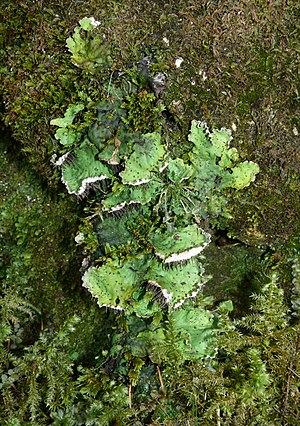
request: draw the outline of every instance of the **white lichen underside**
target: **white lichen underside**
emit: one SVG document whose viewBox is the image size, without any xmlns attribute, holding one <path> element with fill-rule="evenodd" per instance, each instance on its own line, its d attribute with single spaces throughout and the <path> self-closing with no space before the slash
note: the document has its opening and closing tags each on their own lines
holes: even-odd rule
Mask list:
<svg viewBox="0 0 300 426">
<path fill-rule="evenodd" d="M 136 181 L 130 182 L 124 182 L 122 179 L 123 184 L 127 185 L 136 186 L 142 185 L 150 182 L 150 179 L 141 179 Z"/>
<path fill-rule="evenodd" d="M 69 186 L 67 181 L 62 177 L 62 181 L 65 185 L 69 194 L 75 194 L 79 196 L 85 193 L 89 184 L 94 182 L 103 180 L 108 178 L 107 176 L 103 175 L 99 176 L 96 176 L 83 179 L 83 180 L 80 187 L 78 191 L 72 191 Z"/>
<path fill-rule="evenodd" d="M 120 311 L 124 311 L 125 309 L 119 306 L 117 306 L 106 304 L 100 304 L 101 302 L 99 296 L 93 294 L 87 282 L 87 278 L 89 274 L 91 269 L 95 269 L 92 267 L 85 272 L 82 278 L 83 286 L 83 287 L 87 288 L 90 292 L 97 300 L 98 306 L 101 307 L 105 307 Z"/>
<path fill-rule="evenodd" d="M 206 241 L 201 246 L 195 247 L 179 253 L 174 253 L 172 254 L 166 258 L 163 254 L 156 252 L 156 256 L 163 260 L 165 264 L 166 263 L 179 262 L 191 259 L 201 253 L 205 248 L 211 241 L 211 235 L 203 230 L 203 229 L 199 228 L 199 232 L 200 231 L 205 235 L 206 239 Z"/>
<path fill-rule="evenodd" d="M 111 208 L 109 208 L 103 207 L 103 210 L 109 213 L 111 213 L 119 211 L 123 209 L 126 205 L 135 204 L 141 204 L 140 202 L 136 201 L 130 201 L 129 203 L 125 201 Z"/>
</svg>

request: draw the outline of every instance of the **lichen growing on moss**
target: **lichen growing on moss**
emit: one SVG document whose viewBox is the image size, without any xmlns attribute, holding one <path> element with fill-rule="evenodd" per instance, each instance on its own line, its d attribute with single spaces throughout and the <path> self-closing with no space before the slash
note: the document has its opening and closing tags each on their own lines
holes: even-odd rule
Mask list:
<svg viewBox="0 0 300 426">
<path fill-rule="evenodd" d="M 181 142 L 189 131 L 189 120 L 196 119 L 208 122 L 211 127 L 224 126 L 235 129 L 240 156 L 259 164 L 262 171 L 256 183 L 248 191 L 231 200 L 236 213 L 231 232 L 247 242 L 276 243 L 287 240 L 299 226 L 298 216 L 299 156 L 297 137 L 299 133 L 298 70 L 299 55 L 297 44 L 299 6 L 294 2 L 283 4 L 250 1 L 247 5 L 239 3 L 232 7 L 220 2 L 165 3 L 162 8 L 160 2 L 121 1 L 116 5 L 107 0 L 100 11 L 94 0 L 89 0 L 87 6 L 89 14 L 102 24 L 95 29 L 110 46 L 113 70 L 121 69 L 140 60 L 147 55 L 152 62 L 150 68 L 151 77 L 164 70 L 168 78 L 160 96 L 168 112 L 169 145 L 178 157 L 189 148 Z M 24 1 L 18 8 L 8 1 L 1 12 L 3 16 L 0 39 L 3 64 L 1 71 L 1 90 L 5 105 L 4 118 L 12 127 L 15 136 L 20 142 L 33 167 L 49 181 L 57 182 L 58 176 L 49 165 L 49 158 L 60 149 L 51 136 L 44 116 L 56 117 L 71 103 L 81 102 L 83 92 L 94 99 L 107 90 L 101 84 L 110 77 L 103 68 L 98 67 L 99 78 L 87 78 L 87 72 L 72 66 L 69 53 L 65 50 L 65 40 L 76 25 L 86 14 L 79 2 L 66 9 L 63 2 L 49 1 L 47 9 L 41 9 L 37 3 L 29 6 Z M 175 62 L 180 57 L 184 60 L 177 69 Z"/>
<path fill-rule="evenodd" d="M 212 243 L 206 248 L 211 270 L 218 273 L 205 287 L 205 295 L 215 295 L 217 302 L 232 296 L 237 316 L 242 317 L 250 306 L 249 293 L 260 290 L 270 267 L 283 271 L 280 276 L 288 299 L 292 289 L 291 258 L 296 263 L 296 255 L 282 245 L 299 231 L 299 1 L 253 1 L 229 3 L 217 1 L 102 1 L 70 2 L 64 0 L 41 2 L 5 0 L 0 12 L 0 89 L 3 106 L 1 115 L 14 134 L 30 164 L 43 182 L 61 192 L 59 168 L 53 168 L 49 158 L 66 154 L 66 150 L 54 137 L 55 130 L 48 125 L 51 118 L 62 116 L 70 104 L 84 104 L 87 108 L 79 112 L 70 127 L 77 135 L 90 126 L 89 140 L 97 145 L 97 136 L 92 140 L 92 132 L 101 133 L 102 119 L 108 123 L 108 109 L 111 126 L 101 140 L 98 159 L 116 171 L 126 156 L 126 126 L 133 132 L 167 134 L 168 164 L 157 181 L 153 177 L 147 185 L 129 186 L 119 179 L 111 186 L 103 182 L 95 189 L 106 194 L 111 188 L 113 194 L 103 200 L 103 210 L 86 203 L 87 217 L 81 227 L 83 250 L 90 250 L 83 268 L 90 267 L 94 258 L 119 256 L 122 260 L 144 250 L 154 258 L 155 250 L 149 239 L 152 226 L 163 211 L 163 231 L 177 238 L 175 215 L 192 209 L 193 198 L 184 190 L 194 174 L 190 161 L 191 142 L 187 139 L 191 119 L 206 122 L 210 128 L 230 127 L 235 135 L 231 148 L 238 148 L 241 163 L 247 160 L 260 165 L 260 173 L 247 190 L 226 190 L 230 201 L 220 209 L 228 209 L 234 218 L 217 224 L 224 230 L 212 236 Z M 214 421 L 240 424 L 258 419 L 262 423 L 294 424 L 299 418 L 298 364 L 294 357 L 299 339 L 297 327 L 275 330 L 267 340 L 241 328 L 233 332 L 233 323 L 222 323 L 227 333 L 219 362 L 206 367 L 195 362 L 179 367 L 181 352 L 188 359 L 199 355 L 191 343 L 193 328 L 185 329 L 187 319 L 194 323 L 195 315 L 187 315 L 163 336 L 158 319 L 149 325 L 134 316 L 128 327 L 132 333 L 131 344 L 127 339 L 122 317 L 119 311 L 113 341 L 106 345 L 113 313 L 91 307 L 89 299 L 85 308 L 82 303 L 83 290 L 75 286 L 74 267 L 68 276 L 69 253 L 61 248 L 73 244 L 55 215 L 75 219 L 77 209 L 68 208 L 63 196 L 49 196 L 29 178 L 32 188 L 42 198 L 26 213 L 17 208 L 19 194 L 14 193 L 4 210 L 0 239 L 5 240 L 1 256 L 0 275 L 11 288 L 21 284 L 39 307 L 44 303 L 43 323 L 35 310 L 33 339 L 47 324 L 51 329 L 33 344 L 18 340 L 23 332 L 17 330 L 0 350 L 10 349 L 1 366 L 2 422 L 31 424 L 33 415 L 37 424 L 56 422 L 77 423 L 150 422 L 187 424 L 201 420 L 209 425 Z M 87 11 L 101 24 L 94 32 L 102 55 L 113 66 L 92 68 L 79 57 L 75 67 L 65 43 Z M 140 314 L 145 315 L 153 298 L 163 305 L 170 302 L 171 284 L 164 279 L 165 295 L 158 286 L 144 285 L 141 293 L 134 295 Z M 143 74 L 139 82 L 131 82 L 133 90 L 123 86 L 122 103 L 110 82 L 136 78 L 138 67 Z M 71 339 L 67 326 L 60 328 L 65 316 L 75 310 L 82 316 Z M 154 217 L 144 211 L 163 192 Z M 150 339 L 155 334 L 161 349 L 157 358 Z M 14 308 L 13 316 L 20 324 L 26 313 Z M 77 33 L 87 47 L 86 28 Z M 11 299 L 4 299 L 1 321 Z M 11 356 L 17 343 L 19 355 L 14 362 Z M 116 99 L 108 106 L 105 98 L 113 95 Z M 127 407 L 131 390 L 133 411 Z M 28 187 L 21 185 L 27 195 L 34 198 Z M 265 314 L 256 317 L 260 324 L 265 322 Z M 204 224 L 214 223 L 211 212 Z M 165 204 L 172 203 L 171 219 Z M 40 229 L 44 220 L 50 231 Z M 286 316 L 286 310 L 281 306 L 277 310 Z M 28 179 L 16 173 L 16 180 Z M 135 210 L 137 199 L 143 208 Z M 64 160 L 72 161 L 72 155 L 67 154 Z M 178 201 L 186 196 L 184 207 Z M 149 359 L 159 365 L 158 372 Z M 109 45 L 108 56 L 102 49 Z M 264 307 L 269 304 L 265 293 Z M 63 267 L 56 271 L 56 262 Z M 133 384 L 128 392 L 127 381 Z"/>
<path fill-rule="evenodd" d="M 179 312 L 186 309 L 185 300 L 196 297 L 205 280 L 203 276 L 204 271 L 196 256 L 210 243 L 210 235 L 195 225 L 213 213 L 215 217 L 228 216 L 222 191 L 227 188 L 240 189 L 250 184 L 259 170 L 257 164 L 248 162 L 238 163 L 239 158 L 236 148 L 230 148 L 231 132 L 225 129 L 209 131 L 204 123 L 193 121 L 188 139 L 194 146 L 185 161 L 180 158 L 173 159 L 163 143 L 168 137 L 167 133 L 162 140 L 160 132 L 150 133 L 132 132 L 128 125 L 131 105 L 122 104 L 123 111 L 110 111 L 110 106 L 114 104 L 117 93 L 117 107 L 125 94 L 122 89 L 115 86 L 111 77 L 109 85 L 114 85 L 113 95 L 100 103 L 106 107 L 100 109 L 101 121 L 76 134 L 71 127 L 70 144 L 66 133 L 60 131 L 72 123 L 78 109 L 68 109 L 64 117 L 50 122 L 60 127 L 56 136 L 65 145 L 72 145 L 76 142 L 71 163 L 64 164 L 69 157 L 63 156 L 62 169 L 63 180 L 70 193 L 82 194 L 87 189 L 82 185 L 100 179 L 110 178 L 111 183 L 108 187 L 95 189 L 101 221 L 105 212 L 112 214 L 133 203 L 146 205 L 140 212 L 153 219 L 151 229 L 145 234 L 144 243 L 135 244 L 136 235 L 129 237 L 125 244 L 108 251 L 111 242 L 108 237 L 106 250 L 103 241 L 99 240 L 100 266 L 88 268 L 83 277 L 83 284 L 97 300 L 100 307 L 107 307 L 124 312 L 128 323 L 133 316 L 149 319 L 149 324 L 156 324 L 157 339 L 161 339 L 173 324 L 176 329 L 176 319 L 183 317 Z M 207 343 L 192 341 L 206 334 L 201 329 L 191 331 L 187 326 L 187 339 L 195 350 L 194 357 L 209 355 L 213 349 Z M 212 316 L 200 308 L 191 307 L 187 316 L 191 319 L 198 315 L 206 318 L 206 333 L 213 333 Z M 181 360 L 191 359 L 190 353 L 185 352 L 185 342 L 181 347 Z M 190 260 L 188 264 L 166 269 L 165 265 Z M 125 227 L 126 232 L 134 230 L 134 217 Z M 69 186 L 77 181 L 83 182 L 77 192 Z M 168 322 L 163 322 L 164 306 L 168 307 Z M 104 167 L 106 171 L 100 178 L 93 172 Z M 85 243 L 85 234 L 80 231 L 78 242 Z M 110 209 L 104 204 L 107 199 L 113 202 Z M 138 86 L 131 96 L 138 96 Z M 132 86 L 129 78 L 126 86 Z M 155 252 L 156 258 L 152 258 L 151 252 Z M 139 188 L 131 191 L 127 187 Z M 113 119 L 113 127 L 109 124 Z M 124 154 L 119 158 L 121 150 Z"/>
<path fill-rule="evenodd" d="M 75 28 L 72 36 L 67 39 L 66 44 L 69 50 L 72 54 L 72 60 L 75 65 L 91 73 L 97 73 L 97 67 L 107 65 L 107 66 L 111 65 L 111 59 L 108 45 L 100 34 L 93 34 L 94 31 L 101 23 L 93 18 L 85 17 L 79 21 L 80 26 Z M 81 32 L 85 32 L 84 36 L 81 35 Z"/>
</svg>

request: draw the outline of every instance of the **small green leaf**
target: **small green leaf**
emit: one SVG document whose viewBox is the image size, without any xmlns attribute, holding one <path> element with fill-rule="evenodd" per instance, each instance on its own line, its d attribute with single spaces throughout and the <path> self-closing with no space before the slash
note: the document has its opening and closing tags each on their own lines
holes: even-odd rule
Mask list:
<svg viewBox="0 0 300 426">
<path fill-rule="evenodd" d="M 135 143 L 133 152 L 127 161 L 125 171 L 120 173 L 123 183 L 133 185 L 138 185 L 142 183 L 148 182 L 151 178 L 153 172 L 158 172 L 159 167 L 165 151 L 161 143 L 161 136 L 157 133 L 149 133 L 141 136 L 139 141 Z"/>
<path fill-rule="evenodd" d="M 187 260 L 199 254 L 206 246 L 210 240 L 208 234 L 206 233 L 195 225 L 190 225 L 186 227 L 177 229 L 171 233 L 158 229 L 150 234 L 149 238 L 155 249 L 156 254 L 159 258 L 163 259 L 165 263 Z"/>
<path fill-rule="evenodd" d="M 246 161 L 239 164 L 232 169 L 232 173 L 228 173 L 224 174 L 222 179 L 221 188 L 225 188 L 228 187 L 233 188 L 238 190 L 248 186 L 251 182 L 255 180 L 255 176 L 259 171 L 259 166 L 253 162 Z"/>
<path fill-rule="evenodd" d="M 87 189 L 88 185 L 94 182 L 114 177 L 108 167 L 95 158 L 99 150 L 86 140 L 80 145 L 80 147 L 74 150 L 75 157 L 73 162 L 64 162 L 62 168 L 62 180 L 70 194 L 83 195 Z"/>
<path fill-rule="evenodd" d="M 98 268 L 94 267 L 88 269 L 83 278 L 83 283 L 84 287 L 88 288 L 92 295 L 97 298 L 97 302 L 100 307 L 105 306 L 118 310 L 130 311 L 134 302 L 134 293 L 138 290 L 140 281 L 143 279 L 143 272 L 145 261 L 143 256 L 130 261 L 126 261 L 122 262 L 117 260 L 113 260 Z"/>
<path fill-rule="evenodd" d="M 83 104 L 73 104 L 68 107 L 63 118 L 52 119 L 50 122 L 51 125 L 55 125 L 59 127 L 65 128 L 72 124 L 75 117 L 78 112 L 83 110 L 85 108 Z"/>
<path fill-rule="evenodd" d="M 203 276 L 203 272 L 198 263 L 194 261 L 190 261 L 187 265 L 168 268 L 154 259 L 150 265 L 149 263 L 149 270 L 145 276 L 149 281 L 149 283 L 160 288 L 167 304 L 171 307 L 174 308 L 181 306 L 187 298 L 196 296 L 201 286 L 207 280 Z"/>
<path fill-rule="evenodd" d="M 75 351 L 76 352 L 72 352 L 70 356 L 73 361 L 76 361 L 79 357 L 79 353 Z"/>
<path fill-rule="evenodd" d="M 82 29 L 87 31 L 91 31 L 93 28 L 93 26 L 91 22 L 91 18 L 85 17 L 79 21 L 79 23 Z"/>
<path fill-rule="evenodd" d="M 102 202 L 105 209 L 111 212 L 119 210 L 128 205 L 137 203 L 138 204 L 145 205 L 153 199 L 157 197 L 161 190 L 162 184 L 157 180 L 152 179 L 149 183 L 143 185 L 135 186 L 124 185 L 116 182 L 113 186 L 112 191 Z"/>
<path fill-rule="evenodd" d="M 213 316 L 210 312 L 199 308 L 191 307 L 186 307 L 172 312 L 171 315 L 173 322 L 174 331 L 177 337 L 177 344 L 179 348 L 184 354 L 186 360 L 200 359 L 208 356 L 212 356 L 216 354 L 215 339 L 215 328 Z"/>
<path fill-rule="evenodd" d="M 174 159 L 176 160 L 171 160 L 168 165 L 168 174 L 167 172 L 168 177 L 172 182 L 176 183 L 180 183 L 185 180 L 188 180 L 193 174 L 193 169 L 190 165 L 185 164 L 183 160 L 179 158 Z"/>
</svg>

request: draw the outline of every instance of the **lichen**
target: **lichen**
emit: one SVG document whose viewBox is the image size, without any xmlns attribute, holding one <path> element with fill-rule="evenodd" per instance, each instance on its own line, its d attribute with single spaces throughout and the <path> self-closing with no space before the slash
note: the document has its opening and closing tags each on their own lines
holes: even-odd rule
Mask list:
<svg viewBox="0 0 300 426">
<path fill-rule="evenodd" d="M 1 273 L 5 285 L 13 289 L 22 286 L 26 295 L 44 309 L 41 317 L 34 315 L 29 341 L 19 343 L 19 357 L 13 358 L 20 332 L 4 343 L 2 350 L 11 345 L 3 363 L 1 421 L 19 424 L 53 422 L 94 423 L 149 422 L 191 424 L 199 418 L 205 423 L 219 422 L 239 424 L 255 420 L 268 424 L 279 423 L 294 424 L 299 417 L 299 364 L 295 358 L 299 337 L 297 327 L 273 328 L 270 336 L 259 336 L 241 320 L 237 331 L 229 321 L 220 357 L 207 367 L 201 362 L 182 363 L 182 359 L 193 359 L 214 354 L 212 319 L 205 308 L 190 311 L 187 299 L 180 309 L 165 314 L 172 301 L 171 287 L 160 288 L 154 279 L 143 283 L 135 299 L 141 319 L 132 314 L 126 323 L 122 311 L 117 312 L 118 323 L 111 327 L 114 310 L 97 309 L 88 298 L 86 308 L 82 303 L 85 292 L 74 284 L 78 263 L 68 269 L 72 247 L 65 225 L 73 230 L 77 212 L 62 194 L 45 196 L 46 183 L 61 194 L 60 170 L 48 160 L 62 156 L 61 163 L 73 161 L 73 154 L 54 137 L 55 129 L 48 125 L 52 117 L 61 117 L 70 105 L 84 103 L 85 110 L 80 111 L 68 129 L 79 137 L 71 143 L 71 151 L 80 147 L 82 130 L 89 128 L 90 140 L 98 149 L 97 159 L 112 170 L 113 178 L 104 180 L 91 193 L 96 204 L 90 198 L 85 202 L 84 237 L 78 239 L 85 253 L 84 270 L 95 264 L 101 268 L 112 258 L 127 261 L 144 252 L 155 260 L 155 250 L 149 238 L 157 227 L 170 237 L 189 225 L 193 216 L 198 227 L 216 226 L 211 242 L 205 249 L 205 269 L 216 276 L 202 288 L 206 295 L 215 295 L 216 301 L 233 298 L 237 316 L 241 318 L 250 305 L 249 294 L 259 290 L 267 275 L 265 260 L 270 259 L 272 269 L 287 268 L 281 284 L 297 309 L 297 294 L 293 295 L 291 262 L 296 265 L 298 255 L 286 253 L 284 243 L 299 231 L 299 221 L 299 2 L 271 2 L 250 0 L 246 2 L 186 1 L 171 2 L 124 0 L 116 2 L 91 0 L 69 4 L 62 0 L 39 2 L 7 0 L 0 10 L 0 89 L 3 106 L 1 115 L 19 143 L 10 142 L 13 153 L 21 149 L 45 186 L 37 188 L 34 182 L 17 173 L 11 179 L 6 166 L 3 171 L 13 190 L 7 199 L 3 199 Z M 234 163 L 221 190 L 219 176 L 210 188 L 219 191 L 217 198 L 210 194 L 211 208 L 207 214 L 208 199 L 193 198 L 194 172 L 190 157 L 191 143 L 187 138 L 191 119 L 207 123 L 209 128 L 230 127 L 235 135 L 230 147 L 238 149 L 242 167 Z M 132 133 L 150 133 L 160 134 L 168 156 L 146 183 L 138 178 L 136 187 L 124 184 L 119 174 L 138 139 Z M 69 312 L 84 312 L 72 339 L 65 329 L 52 339 Z M 253 305 L 257 325 L 266 323 L 265 308 L 272 299 L 268 292 L 263 294 L 263 306 Z M 260 164 L 260 172 L 253 183 L 244 191 L 243 167 L 250 169 L 245 181 L 251 180 L 252 163 Z M 66 37 L 85 47 L 87 61 L 70 45 L 73 52 L 65 48 Z M 77 41 L 70 34 L 87 11 L 96 18 L 83 18 Z M 163 308 L 145 321 L 153 299 Z M 22 310 L 15 310 L 13 318 L 19 323 L 25 316 Z M 22 192 L 32 200 L 20 199 L 17 190 L 20 181 Z M 281 305 L 276 305 L 277 314 L 289 315 Z M 127 86 L 120 97 L 113 86 Z M 202 289 L 194 302 L 202 306 Z M 144 75 L 133 82 L 139 67 Z M 101 111 L 101 105 L 109 102 L 110 110 Z M 3 299 L 2 316 L 10 299 Z M 99 47 L 92 55 L 89 50 L 93 43 Z M 38 194 L 41 200 L 34 202 L 31 191 Z M 203 318 L 204 327 L 201 332 L 198 319 Z M 156 264 L 165 269 L 163 262 L 156 258 Z M 173 312 L 183 317 L 172 321 Z M 91 66 L 90 60 L 98 61 L 97 67 Z M 100 135 L 92 140 L 93 130 Z M 228 215 L 223 222 L 218 214 Z M 18 229 L 16 236 L 7 231 Z M 26 214 L 20 208 L 31 207 Z M 86 34 L 92 32 L 91 44 Z M 134 91 L 128 90 L 128 79 Z M 39 333 L 42 337 L 31 344 Z M 218 157 L 215 164 L 222 167 Z"/>
<path fill-rule="evenodd" d="M 240 189 L 250 184 L 260 169 L 256 164 L 247 162 L 240 163 L 236 148 L 230 148 L 231 132 L 225 129 L 209 131 L 205 123 L 193 121 L 188 139 L 194 146 L 185 158 L 173 158 L 165 142 L 169 137 L 158 132 L 143 133 L 136 128 L 131 129 L 133 100 L 139 98 L 138 84 L 130 72 L 127 83 L 123 78 L 121 87 L 111 78 L 109 82 L 110 89 L 107 99 L 98 104 L 98 119 L 92 125 L 79 132 L 71 161 L 65 161 L 62 165 L 63 182 L 67 185 L 68 191 L 80 195 L 86 192 L 86 184 L 98 179 L 108 179 L 112 182 L 105 188 L 94 188 L 101 219 L 105 213 L 122 215 L 122 209 L 138 204 L 137 211 L 153 221 L 144 236 L 144 241 L 135 242 L 138 238 L 134 218 L 123 224 L 123 232 L 127 237 L 123 245 L 117 246 L 114 241 L 123 239 L 111 233 L 112 247 L 108 238 L 106 242 L 99 240 L 100 266 L 92 266 L 84 273 L 83 284 L 97 300 L 99 306 L 123 311 L 128 318 L 134 315 L 155 322 L 155 317 L 159 312 L 161 320 L 166 307 L 171 322 L 186 315 L 193 319 L 197 315 L 191 307 L 186 313 L 185 302 L 197 296 L 205 281 L 203 268 L 197 257 L 210 242 L 210 235 L 197 225 L 211 215 L 228 217 L 223 193 L 226 188 Z M 204 342 L 192 342 L 203 333 L 189 330 L 190 345 L 194 348 L 203 345 L 202 351 L 196 350 L 196 356 L 208 355 L 211 350 Z M 77 109 L 62 120 L 52 120 L 52 124 L 63 126 L 71 125 Z M 122 87 L 131 87 L 131 79 L 134 84 L 130 94 L 130 103 L 121 103 L 124 98 L 128 101 L 128 90 Z M 156 108 L 157 126 L 163 123 L 160 115 L 163 109 Z M 95 224 L 99 231 L 109 236 L 103 226 Z M 182 346 L 182 359 L 191 359 Z M 208 334 L 212 324 L 210 319 L 206 326 Z M 81 231 L 79 243 L 84 243 L 84 235 Z M 160 320 L 162 329 L 167 325 Z M 177 263 L 170 268 L 164 266 Z"/>
<path fill-rule="evenodd" d="M 73 36 L 67 39 L 66 44 L 69 50 L 72 54 L 72 59 L 74 64 L 79 67 L 92 73 L 97 72 L 97 67 L 102 66 L 107 66 L 111 64 L 111 59 L 109 49 L 103 38 L 98 34 L 93 34 L 94 29 L 98 27 L 101 23 L 92 18 L 85 17 L 79 21 L 80 26 L 75 28 L 74 31 Z M 82 30 L 86 32 L 83 38 L 81 34 Z"/>
</svg>

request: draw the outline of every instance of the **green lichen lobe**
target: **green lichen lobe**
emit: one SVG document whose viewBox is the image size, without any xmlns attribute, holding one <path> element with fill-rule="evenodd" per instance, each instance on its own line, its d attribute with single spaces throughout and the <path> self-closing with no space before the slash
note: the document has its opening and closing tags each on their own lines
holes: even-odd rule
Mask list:
<svg viewBox="0 0 300 426">
<path fill-rule="evenodd" d="M 109 66 L 111 63 L 111 59 L 109 49 L 102 36 L 98 34 L 94 34 L 95 30 L 101 23 L 94 20 L 96 19 L 86 17 L 79 21 L 80 26 L 75 28 L 73 36 L 68 38 L 66 42 L 66 45 L 72 54 L 72 60 L 75 65 L 93 74 L 93 73 L 97 72 L 97 68 L 101 66 Z M 83 31 L 86 34 L 82 34 Z"/>
</svg>

